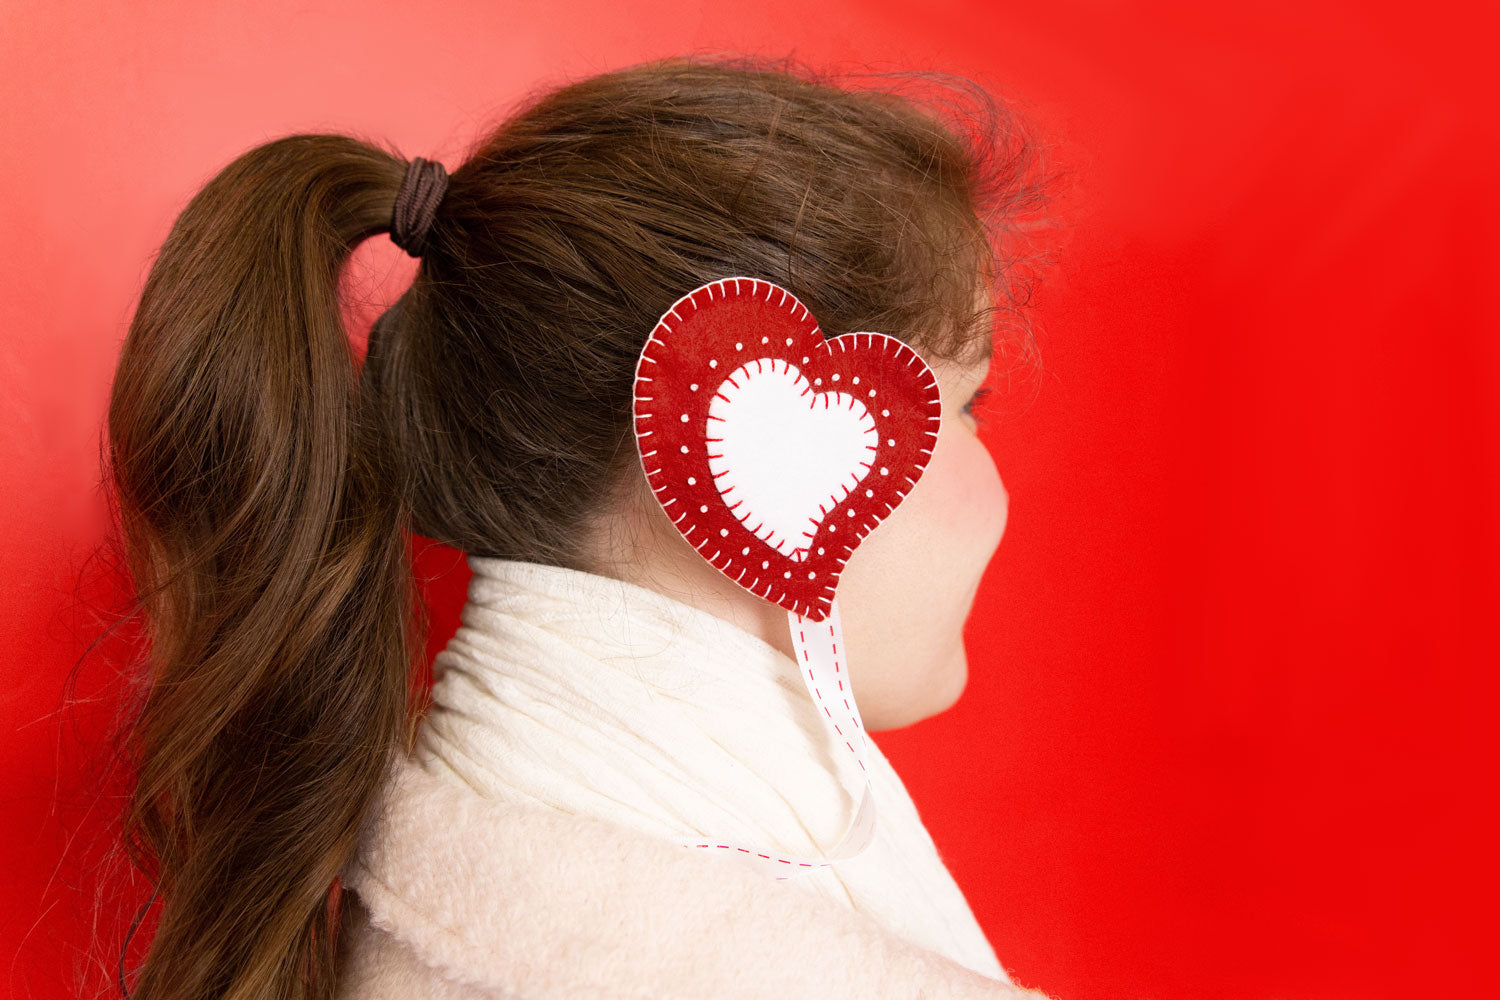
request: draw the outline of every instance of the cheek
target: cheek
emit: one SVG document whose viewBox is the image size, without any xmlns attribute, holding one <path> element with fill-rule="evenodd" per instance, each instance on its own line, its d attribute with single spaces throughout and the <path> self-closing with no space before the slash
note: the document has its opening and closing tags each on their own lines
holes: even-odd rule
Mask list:
<svg viewBox="0 0 1500 1000">
<path fill-rule="evenodd" d="M 1008 514 L 1008 496 L 988 450 L 970 432 L 944 429 L 925 473 L 904 503 L 867 538 L 848 565 L 840 594 L 857 592 L 867 608 L 877 607 L 887 623 L 924 621 L 938 634 L 960 630 L 981 577 L 1004 532 Z"/>
<path fill-rule="evenodd" d="M 999 545 L 1008 519 L 1008 496 L 989 451 L 972 434 L 955 432 L 949 441 L 941 442 L 928 469 L 912 494 L 913 513 L 921 515 L 921 561 L 930 568 L 929 584 L 942 589 L 951 602 L 957 595 L 961 601 L 960 617 L 966 612 L 983 571 Z"/>
<path fill-rule="evenodd" d="M 849 562 L 839 589 L 851 674 L 868 725 L 874 730 L 904 726 L 947 709 L 962 694 L 968 674 L 962 633 L 981 577 L 1005 530 L 1009 499 L 990 455 L 973 434 L 958 428 L 942 432 L 926 472 L 903 504 L 868 537 Z"/>
</svg>

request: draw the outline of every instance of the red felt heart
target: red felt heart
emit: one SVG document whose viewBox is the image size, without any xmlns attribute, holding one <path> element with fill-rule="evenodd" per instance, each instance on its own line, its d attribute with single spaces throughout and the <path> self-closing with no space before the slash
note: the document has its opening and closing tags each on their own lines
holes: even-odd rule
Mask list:
<svg viewBox="0 0 1500 1000">
<path fill-rule="evenodd" d="M 930 369 L 908 345 L 881 333 L 857 332 L 826 338 L 806 307 L 782 287 L 762 280 L 737 276 L 709 283 L 680 298 L 662 317 L 644 347 L 636 368 L 634 418 L 639 455 L 650 485 L 672 522 L 709 562 L 752 593 L 817 622 L 827 618 L 842 568 L 864 537 L 899 505 L 920 477 L 935 445 L 941 416 L 940 390 Z"/>
</svg>

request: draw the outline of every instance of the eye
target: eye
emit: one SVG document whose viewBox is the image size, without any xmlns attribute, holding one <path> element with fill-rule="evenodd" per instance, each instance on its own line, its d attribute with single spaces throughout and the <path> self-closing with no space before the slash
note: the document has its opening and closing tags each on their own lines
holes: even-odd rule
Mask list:
<svg viewBox="0 0 1500 1000">
<path fill-rule="evenodd" d="M 974 412 L 977 407 L 981 406 L 992 390 L 988 386 L 977 390 L 969 400 L 962 408 L 962 412 L 972 418 L 977 422 L 983 423 L 983 419 Z"/>
</svg>

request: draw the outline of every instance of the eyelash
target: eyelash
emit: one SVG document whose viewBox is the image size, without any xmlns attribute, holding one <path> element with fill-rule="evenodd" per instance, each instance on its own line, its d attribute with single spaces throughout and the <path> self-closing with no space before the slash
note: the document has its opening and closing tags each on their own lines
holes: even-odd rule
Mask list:
<svg viewBox="0 0 1500 1000">
<path fill-rule="evenodd" d="M 973 418 L 976 422 L 982 423 L 984 419 L 974 412 L 975 408 L 981 405 L 991 392 L 990 388 L 986 387 L 978 389 L 970 399 L 962 408 L 963 413 Z"/>
</svg>

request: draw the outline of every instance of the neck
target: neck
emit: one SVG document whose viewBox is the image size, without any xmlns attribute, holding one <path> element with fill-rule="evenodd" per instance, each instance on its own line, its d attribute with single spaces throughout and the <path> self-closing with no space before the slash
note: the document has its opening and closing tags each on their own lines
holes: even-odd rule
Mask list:
<svg viewBox="0 0 1500 1000">
<path fill-rule="evenodd" d="M 863 776 L 840 767 L 848 751 L 824 723 L 791 656 L 712 610 L 640 584 L 580 570 L 471 557 L 472 577 L 459 631 L 434 661 L 433 703 L 421 727 L 415 756 L 420 767 L 503 804 L 540 805 L 569 816 L 593 818 L 681 844 L 706 838 L 803 857 L 821 855 L 844 835 L 863 790 Z M 902 782 L 867 732 L 869 773 L 879 807 L 878 828 L 870 850 L 789 883 L 866 913 L 911 937 L 982 968 L 999 967 L 956 885 L 941 861 Z"/>
<path fill-rule="evenodd" d="M 586 549 L 590 554 L 585 563 L 587 572 L 633 584 L 705 612 L 731 624 L 791 658 L 794 654 L 785 610 L 750 593 L 705 561 L 665 518 L 643 479 L 629 496 L 616 497 L 596 523 Z"/>
</svg>

